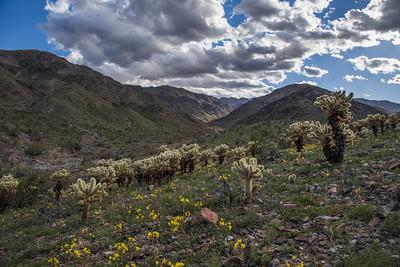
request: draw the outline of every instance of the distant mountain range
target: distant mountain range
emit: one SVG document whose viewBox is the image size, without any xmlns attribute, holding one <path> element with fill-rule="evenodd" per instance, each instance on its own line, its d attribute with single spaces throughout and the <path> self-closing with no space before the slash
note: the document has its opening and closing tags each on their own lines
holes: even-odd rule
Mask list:
<svg viewBox="0 0 400 267">
<path fill-rule="evenodd" d="M 358 102 L 377 108 L 382 110 L 386 112 L 387 113 L 391 113 L 400 112 L 400 104 L 398 103 L 391 102 L 386 100 L 369 100 L 361 98 L 356 98 L 355 100 Z"/>
<path fill-rule="evenodd" d="M 0 145 L 8 154 L 2 152 L 2 157 L 9 158 L 13 154 L 18 157 L 20 151 L 37 144 L 45 149 L 57 147 L 80 148 L 90 150 L 97 148 L 105 153 L 109 151 L 128 151 L 135 156 L 161 144 L 180 142 L 210 132 L 210 128 L 204 123 L 227 114 L 232 110 L 230 106 L 213 97 L 193 93 L 183 89 L 165 86 L 147 88 L 138 86 L 124 85 L 85 66 L 71 64 L 66 60 L 50 53 L 32 50 L 20 51 L 0 51 Z"/>
<path fill-rule="evenodd" d="M 276 90 L 267 95 L 253 99 L 242 105 L 226 116 L 216 120 L 212 124 L 223 127 L 232 127 L 238 125 L 243 125 L 272 120 L 281 120 L 285 121 L 300 120 L 320 120 L 324 115 L 318 108 L 313 105 L 315 99 L 319 96 L 330 93 L 330 91 L 314 86 L 306 84 L 292 84 Z M 365 117 L 368 113 L 376 113 L 381 112 L 381 110 L 353 100 L 351 110 L 355 118 Z"/>
<path fill-rule="evenodd" d="M 26 155 L 33 156 L 43 154 L 55 159 L 57 154 L 78 151 L 88 157 L 118 157 L 122 156 L 137 157 L 155 150 L 159 145 L 189 142 L 196 137 L 204 136 L 214 131 L 213 126 L 230 127 L 271 120 L 285 120 L 320 119 L 323 113 L 313 106 L 316 97 L 331 92 L 318 87 L 302 84 L 289 85 L 264 96 L 252 99 L 220 98 L 198 94 L 183 89 L 169 86 L 147 87 L 124 85 L 85 66 L 71 64 L 66 60 L 50 53 L 33 50 L 9 51 L 0 50 L 0 151 L 0 171 L 2 164 L 17 162 Z M 383 101 L 371 101 L 358 99 L 353 101 L 352 110 L 355 117 L 362 117 L 370 113 L 380 112 L 383 108 L 388 111 L 397 111 L 399 104 Z"/>
</svg>

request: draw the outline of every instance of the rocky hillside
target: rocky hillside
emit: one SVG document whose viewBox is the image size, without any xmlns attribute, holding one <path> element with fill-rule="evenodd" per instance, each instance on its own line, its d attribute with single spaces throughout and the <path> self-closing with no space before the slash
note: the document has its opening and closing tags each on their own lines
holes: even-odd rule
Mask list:
<svg viewBox="0 0 400 267">
<path fill-rule="evenodd" d="M 3 162 L 18 162 L 25 154 L 38 156 L 55 149 L 64 152 L 73 152 L 78 150 L 82 153 L 96 150 L 96 155 L 110 154 L 118 156 L 127 152 L 133 154 L 144 153 L 153 147 L 166 143 L 179 142 L 210 131 L 201 120 L 202 111 L 196 110 L 202 108 L 202 104 L 194 105 L 193 101 L 186 103 L 177 103 L 170 99 L 175 88 L 168 87 L 168 94 L 162 93 L 160 87 L 156 90 L 134 86 L 124 85 L 85 66 L 75 65 L 50 53 L 38 51 L 0 51 L 0 146 L 4 152 L 1 156 Z M 220 115 L 229 111 L 227 106 L 221 103 Z M 176 94 L 191 93 L 181 89 L 176 89 Z M 208 105 L 204 112 L 203 121 L 210 111 Z M 180 97 L 177 102 L 188 101 L 188 98 Z M 184 109 L 185 106 L 192 106 L 192 109 Z M 203 97 L 211 101 L 211 97 Z"/>
<path fill-rule="evenodd" d="M 150 92 L 160 97 L 176 110 L 189 115 L 201 121 L 206 122 L 217 119 L 226 115 L 232 111 L 233 107 L 214 97 L 206 95 L 194 93 L 181 88 L 177 88 L 168 86 L 161 86 L 159 87 L 154 87 L 146 88 Z"/>
<path fill-rule="evenodd" d="M 218 126 L 229 127 L 271 120 L 279 120 L 283 121 L 294 120 L 298 120 L 321 119 L 322 114 L 313 104 L 315 100 L 318 96 L 331 93 L 328 90 L 306 84 L 294 84 L 275 90 L 270 94 L 256 98 L 244 104 L 226 116 L 215 121 L 214 124 Z M 382 111 L 364 104 L 354 101 L 353 102 L 351 110 L 355 118 L 359 118 L 371 113 L 383 112 Z"/>
<path fill-rule="evenodd" d="M 244 104 L 250 101 L 251 100 L 247 98 L 243 98 L 227 97 L 223 97 L 219 99 L 219 100 L 235 109 Z"/>
</svg>

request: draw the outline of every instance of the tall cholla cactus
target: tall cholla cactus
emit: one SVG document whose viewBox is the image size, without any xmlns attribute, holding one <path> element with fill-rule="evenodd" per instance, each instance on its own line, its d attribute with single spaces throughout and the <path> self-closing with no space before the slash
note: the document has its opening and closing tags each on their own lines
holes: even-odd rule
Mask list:
<svg viewBox="0 0 400 267">
<path fill-rule="evenodd" d="M 261 144 L 257 141 L 250 141 L 249 143 L 248 141 L 247 148 L 246 146 L 248 156 L 255 157 L 256 155 L 261 153 L 262 148 Z"/>
<path fill-rule="evenodd" d="M 201 150 L 199 157 L 200 162 L 201 162 L 203 167 L 207 167 L 212 162 L 216 159 L 216 156 L 213 150 L 211 149 L 206 149 L 202 151 Z"/>
<path fill-rule="evenodd" d="M 335 92 L 330 95 L 324 95 L 317 98 L 314 104 L 319 107 L 323 110 L 327 112 L 328 116 L 328 124 L 332 130 L 332 138 L 334 142 L 325 148 L 324 147 L 324 152 L 325 156 L 330 163 L 342 163 L 344 159 L 345 147 L 345 143 L 346 141 L 345 136 L 344 129 L 350 121 L 352 117 L 350 112 L 351 102 L 353 95 L 352 93 L 347 96 L 345 92 Z"/>
<path fill-rule="evenodd" d="M 372 131 L 375 137 L 378 136 L 378 133 L 380 125 L 381 121 L 380 123 L 381 118 L 380 114 L 369 114 L 366 119 L 368 123 L 368 126 Z"/>
<path fill-rule="evenodd" d="M 290 125 L 289 126 L 286 131 L 285 135 L 287 139 L 295 144 L 298 153 L 302 151 L 305 144 L 309 135 L 312 131 L 311 123 L 309 121 L 305 121 L 303 122 L 297 122 Z"/>
<path fill-rule="evenodd" d="M 83 206 L 82 219 L 86 223 L 88 219 L 88 214 L 90 207 L 95 201 L 99 200 L 102 196 L 107 195 L 105 189 L 107 185 L 104 183 L 97 183 L 96 179 L 95 178 L 91 178 L 89 183 L 87 183 L 81 179 L 78 179 L 76 183 L 72 185 L 72 188 L 75 194 L 79 197 L 81 202 Z"/>
<path fill-rule="evenodd" d="M 387 119 L 387 124 L 391 126 L 392 130 L 395 130 L 397 126 L 400 122 L 400 113 L 392 113 L 394 114 L 390 114 Z"/>
<path fill-rule="evenodd" d="M 16 193 L 19 182 L 17 179 L 15 179 L 13 175 L 9 174 L 10 175 L 4 175 L 0 180 L 0 212 L 3 212 L 10 204 Z"/>
<path fill-rule="evenodd" d="M 234 162 L 232 167 L 232 171 L 238 173 L 244 181 L 244 203 L 247 204 L 251 203 L 253 199 L 253 178 L 257 178 L 261 176 L 264 169 L 264 166 L 260 165 L 257 164 L 257 159 L 255 158 L 244 158 L 236 162 Z"/>
<path fill-rule="evenodd" d="M 61 196 L 62 189 L 64 188 L 65 180 L 69 175 L 70 177 L 70 173 L 68 170 L 64 169 L 63 169 L 53 173 L 50 178 L 54 180 L 55 182 L 55 184 L 53 188 L 53 193 L 54 191 L 56 195 L 56 199 L 59 200 Z"/>
<path fill-rule="evenodd" d="M 217 146 L 214 148 L 214 152 L 217 156 L 218 162 L 219 165 L 223 165 L 224 162 L 229 152 L 229 146 L 225 144 L 220 144 L 222 145 Z"/>
<path fill-rule="evenodd" d="M 181 172 L 183 173 L 187 172 L 192 173 L 194 170 L 196 161 L 200 153 L 200 146 L 196 144 L 185 145 L 184 143 L 179 150 L 182 156 L 181 163 Z"/>
</svg>

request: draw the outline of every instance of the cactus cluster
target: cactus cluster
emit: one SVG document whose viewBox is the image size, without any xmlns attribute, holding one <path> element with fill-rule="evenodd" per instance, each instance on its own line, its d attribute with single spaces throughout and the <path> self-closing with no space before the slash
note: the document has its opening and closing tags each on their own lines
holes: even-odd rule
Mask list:
<svg viewBox="0 0 400 267">
<path fill-rule="evenodd" d="M 317 98 L 314 104 L 327 113 L 329 129 L 324 126 L 323 129 L 316 129 L 316 133 L 331 134 L 327 139 L 327 135 L 322 137 L 325 141 L 323 143 L 323 151 L 326 158 L 330 163 L 342 163 L 344 159 L 346 137 L 351 131 L 348 125 L 352 117 L 350 110 L 353 95 L 352 93 L 347 96 L 345 92 L 335 92 L 330 95 L 324 95 Z"/>
<path fill-rule="evenodd" d="M 181 172 L 184 173 L 191 173 L 194 171 L 196 162 L 200 153 L 200 146 L 196 144 L 192 144 L 188 145 L 184 144 L 179 149 L 180 152 L 182 156 L 181 161 Z"/>
<path fill-rule="evenodd" d="M 241 178 L 243 179 L 244 183 L 244 203 L 247 204 L 251 203 L 253 199 L 253 190 L 254 192 L 253 183 L 253 179 L 262 176 L 262 173 L 264 169 L 264 166 L 260 165 L 258 165 L 257 160 L 256 158 L 243 158 L 238 161 L 239 162 L 234 162 L 232 167 L 232 171 L 238 173 Z"/>
<path fill-rule="evenodd" d="M 107 186 L 107 184 L 103 183 L 98 183 L 95 178 L 91 178 L 89 183 L 87 183 L 81 179 L 78 179 L 76 183 L 72 185 L 72 187 L 73 191 L 80 200 L 83 206 L 82 219 L 85 223 L 88 219 L 88 214 L 90 207 L 95 201 L 99 200 L 102 196 L 107 195 L 106 191 L 105 190 Z"/>
<path fill-rule="evenodd" d="M 14 197 L 17 190 L 18 184 L 19 186 L 19 180 L 15 179 L 13 175 L 9 174 L 10 175 L 5 175 L 1 177 L 0 182 L 0 212 L 4 211 L 11 203 L 11 202 Z"/>
<path fill-rule="evenodd" d="M 385 129 L 390 129 L 395 130 L 400 122 L 400 113 L 393 113 L 388 116 L 384 114 L 376 113 L 378 114 L 369 114 L 366 118 L 354 121 L 351 124 L 351 128 L 362 136 L 366 137 L 368 135 L 366 129 L 370 129 L 376 138 L 378 136 L 379 130 L 383 136 L 385 133 Z"/>
<path fill-rule="evenodd" d="M 309 138 L 309 136 L 312 131 L 312 123 L 308 121 L 303 121 L 305 122 L 296 122 L 292 124 L 290 124 L 285 133 L 285 137 L 289 142 L 293 142 L 296 146 L 297 152 L 301 152 L 303 150 L 304 146 Z"/>
<path fill-rule="evenodd" d="M 224 144 L 222 144 L 220 145 L 215 147 L 214 150 L 215 155 L 216 153 L 218 163 L 219 165 L 223 165 L 228 155 L 230 149 L 228 145 Z"/>
</svg>

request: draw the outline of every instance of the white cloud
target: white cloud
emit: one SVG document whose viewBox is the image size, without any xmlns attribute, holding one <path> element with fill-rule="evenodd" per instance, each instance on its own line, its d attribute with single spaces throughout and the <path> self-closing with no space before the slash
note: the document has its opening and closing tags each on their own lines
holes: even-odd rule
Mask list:
<svg viewBox="0 0 400 267">
<path fill-rule="evenodd" d="M 354 65 L 354 69 L 363 71 L 366 70 L 373 74 L 377 74 L 381 73 L 385 74 L 389 74 L 400 70 L 400 60 L 393 58 L 369 58 L 365 56 L 358 56 L 360 57 L 349 59 L 348 61 Z"/>
<path fill-rule="evenodd" d="M 366 77 L 358 75 L 351 75 L 347 74 L 342 78 L 348 82 L 353 82 L 355 80 L 369 80 Z"/>
<path fill-rule="evenodd" d="M 400 84 L 400 74 L 397 75 L 387 81 L 388 84 Z"/>
<path fill-rule="evenodd" d="M 303 66 L 305 61 L 313 56 L 326 54 L 339 59 L 343 59 L 342 52 L 358 47 L 369 47 L 377 45 L 384 40 L 400 44 L 399 0 L 371 0 L 365 9 L 350 10 L 343 18 L 330 20 L 329 16 L 333 11 L 332 0 L 297 0 L 291 5 L 289 1 L 271 0 L 243 0 L 234 10 L 234 14 L 246 14 L 247 20 L 235 29 L 227 23 L 222 5 L 226 0 L 94 0 L 54 0 L 47 1 L 45 9 L 49 12 L 46 23 L 42 27 L 49 40 L 59 48 L 69 51 L 68 60 L 92 67 L 124 83 L 134 83 L 143 85 L 178 84 L 183 87 L 213 94 L 234 94 L 233 85 L 242 93 L 254 94 L 256 90 L 265 91 L 265 86 L 261 81 L 265 80 L 272 84 L 278 84 L 284 81 L 289 73 L 302 73 L 308 77 L 321 77 L 329 72 L 316 67 Z M 357 62 L 359 67 L 379 73 L 393 73 L 397 63 L 392 64 L 392 68 L 385 66 L 375 67 Z M 222 46 L 212 46 L 215 41 L 221 41 Z M 320 18 L 321 14 L 326 16 L 323 22 Z"/>
<path fill-rule="evenodd" d="M 332 57 L 339 59 L 343 59 L 344 57 L 342 55 L 338 54 L 331 54 Z"/>
<path fill-rule="evenodd" d="M 386 82 L 384 78 L 381 78 L 380 81 L 381 83 L 385 84 Z"/>
<path fill-rule="evenodd" d="M 328 74 L 328 72 L 327 70 L 316 67 L 309 66 L 305 66 L 303 71 L 303 75 L 307 77 L 318 77 L 318 78 L 323 76 L 324 75 Z"/>
<path fill-rule="evenodd" d="M 308 81 L 304 80 L 300 82 L 296 82 L 299 84 L 307 84 L 315 86 L 318 86 L 318 83 L 314 81 Z"/>
</svg>

